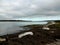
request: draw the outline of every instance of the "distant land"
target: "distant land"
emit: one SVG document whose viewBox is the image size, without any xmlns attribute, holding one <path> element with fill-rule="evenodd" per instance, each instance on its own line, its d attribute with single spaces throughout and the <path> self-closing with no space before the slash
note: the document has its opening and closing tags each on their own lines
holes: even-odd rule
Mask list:
<svg viewBox="0 0 60 45">
<path fill-rule="evenodd" d="M 31 22 L 33 21 L 29 21 L 21 20 L 0 20 L 0 22 Z"/>
<path fill-rule="evenodd" d="M 0 20 L 0 22 L 50 22 L 51 21 L 60 22 L 60 20 L 47 20 L 37 21 L 33 21 L 21 20 Z"/>
</svg>

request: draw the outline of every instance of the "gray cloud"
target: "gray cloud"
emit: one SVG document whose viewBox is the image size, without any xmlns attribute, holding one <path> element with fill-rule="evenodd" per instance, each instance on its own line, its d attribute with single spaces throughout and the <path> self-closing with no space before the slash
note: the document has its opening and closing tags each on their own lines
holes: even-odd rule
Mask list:
<svg viewBox="0 0 60 45">
<path fill-rule="evenodd" d="M 60 0 L 0 0 L 0 15 L 3 14 L 5 14 L 2 16 L 3 18 L 0 18 L 1 19 L 5 19 L 6 18 L 7 19 L 12 19 L 17 17 L 21 17 L 33 15 L 60 15 L 60 7 L 59 3 L 60 5 Z M 5 18 L 3 17 L 5 16 Z"/>
</svg>

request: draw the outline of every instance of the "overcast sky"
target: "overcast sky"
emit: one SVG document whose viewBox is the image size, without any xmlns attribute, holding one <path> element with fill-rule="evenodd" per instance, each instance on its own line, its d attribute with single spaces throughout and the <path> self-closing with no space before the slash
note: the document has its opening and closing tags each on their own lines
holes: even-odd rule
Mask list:
<svg viewBox="0 0 60 45">
<path fill-rule="evenodd" d="M 27 17 L 26 18 L 28 17 L 29 18 L 35 17 L 33 18 L 36 19 L 35 16 L 40 17 L 38 18 L 42 19 L 40 18 L 42 14 L 44 18 L 44 15 L 49 16 L 54 16 L 55 18 L 56 14 L 59 18 L 60 14 L 60 0 L 0 0 L 0 19 L 11 19 L 18 18 L 16 19 L 24 17 L 23 18 Z M 32 20 L 33 20 L 33 19 L 32 18 Z"/>
</svg>

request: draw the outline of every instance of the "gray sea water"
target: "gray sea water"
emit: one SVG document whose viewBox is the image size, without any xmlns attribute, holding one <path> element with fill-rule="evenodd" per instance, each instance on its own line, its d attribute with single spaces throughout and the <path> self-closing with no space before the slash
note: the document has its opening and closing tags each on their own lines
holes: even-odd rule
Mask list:
<svg viewBox="0 0 60 45">
<path fill-rule="evenodd" d="M 22 26 L 30 25 L 35 24 L 46 24 L 48 22 L 0 22 L 0 36 L 3 35 L 14 33 L 18 32 L 22 30 L 24 30 L 24 28 Z"/>
</svg>

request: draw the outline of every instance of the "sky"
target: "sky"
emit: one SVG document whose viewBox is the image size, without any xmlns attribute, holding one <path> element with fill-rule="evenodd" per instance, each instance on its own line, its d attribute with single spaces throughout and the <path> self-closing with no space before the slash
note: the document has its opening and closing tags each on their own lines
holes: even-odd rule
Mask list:
<svg viewBox="0 0 60 45">
<path fill-rule="evenodd" d="M 60 20 L 59 16 L 60 16 L 60 0 L 0 0 L 0 20 L 6 20 L 7 18 L 9 21 L 10 19 L 25 19 L 25 18 L 28 19 L 31 18 L 31 20 L 37 19 L 38 20 L 38 19 L 41 19 L 42 21 L 41 16 L 43 16 L 43 18 L 45 19 L 45 16 L 47 20 L 49 18 L 50 19 L 51 17 L 50 16 L 54 16 L 54 19 L 55 17 Z M 56 16 L 58 16 L 58 18 Z M 33 16 L 34 18 L 32 18 Z M 48 16 L 46 17 L 46 16 Z M 36 18 L 36 17 L 38 17 Z M 47 18 L 47 17 L 49 17 Z M 37 18 L 39 18 L 37 19 Z"/>
</svg>

